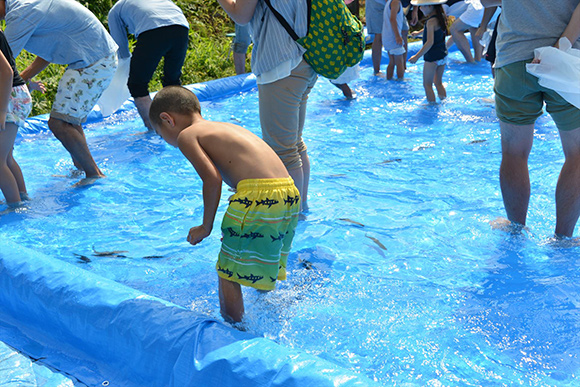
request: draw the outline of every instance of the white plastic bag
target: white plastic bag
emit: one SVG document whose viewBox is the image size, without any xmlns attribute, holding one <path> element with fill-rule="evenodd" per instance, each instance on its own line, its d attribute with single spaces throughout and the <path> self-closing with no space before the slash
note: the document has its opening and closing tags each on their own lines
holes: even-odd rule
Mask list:
<svg viewBox="0 0 580 387">
<path fill-rule="evenodd" d="M 525 66 L 529 73 L 539 78 L 539 84 L 544 87 L 554 90 L 570 103 L 580 109 L 580 50 L 572 48 L 570 41 L 564 37 L 559 40 L 559 48 L 551 47 L 543 47 L 534 49 L 535 59 L 540 61 L 540 63 L 530 63 Z"/>
<path fill-rule="evenodd" d="M 117 69 L 109 86 L 103 93 L 97 103 L 103 116 L 104 117 L 108 116 L 115 112 L 130 96 L 130 93 L 127 86 L 130 66 L 130 56 L 129 58 L 119 59 Z"/>
</svg>

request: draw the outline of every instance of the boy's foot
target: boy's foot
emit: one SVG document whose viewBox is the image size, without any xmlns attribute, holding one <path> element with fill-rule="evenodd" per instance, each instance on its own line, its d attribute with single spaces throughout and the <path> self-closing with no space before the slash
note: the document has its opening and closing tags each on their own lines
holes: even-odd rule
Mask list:
<svg viewBox="0 0 580 387">
<path fill-rule="evenodd" d="M 88 186 L 93 184 L 98 180 L 102 178 L 103 177 L 89 177 L 81 179 L 79 182 L 78 182 L 72 185 L 76 188 L 79 187 L 83 187 Z"/>
<path fill-rule="evenodd" d="M 386 74 L 382 72 L 378 71 L 380 72 L 375 72 L 374 75 L 376 77 L 385 78 L 386 76 Z"/>
</svg>

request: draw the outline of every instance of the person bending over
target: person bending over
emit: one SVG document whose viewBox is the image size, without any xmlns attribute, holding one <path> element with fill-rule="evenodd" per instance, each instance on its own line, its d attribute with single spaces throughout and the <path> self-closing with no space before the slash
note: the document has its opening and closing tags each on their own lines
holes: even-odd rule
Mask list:
<svg viewBox="0 0 580 387">
<path fill-rule="evenodd" d="M 241 285 L 267 291 L 274 289 L 277 280 L 286 280 L 286 262 L 297 223 L 300 209 L 300 194 L 280 158 L 262 139 L 242 127 L 230 123 L 214 122 L 203 119 L 199 102 L 192 92 L 180 86 L 169 86 L 158 92 L 151 103 L 150 118 L 153 128 L 171 145 L 176 146 L 191 163 L 203 181 L 204 216 L 202 224 L 190 229 L 187 239 L 194 246 L 210 235 L 221 195 L 222 180 L 237 191 L 229 200 L 229 205 L 222 222 L 222 244 L 216 267 L 219 279 L 219 296 L 221 313 L 226 321 L 241 322 L 244 312 L 244 306 Z"/>
</svg>

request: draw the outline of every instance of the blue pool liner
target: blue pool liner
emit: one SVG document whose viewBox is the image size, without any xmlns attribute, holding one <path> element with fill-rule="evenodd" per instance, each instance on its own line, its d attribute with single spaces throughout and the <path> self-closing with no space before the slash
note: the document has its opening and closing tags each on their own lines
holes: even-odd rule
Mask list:
<svg viewBox="0 0 580 387">
<path fill-rule="evenodd" d="M 284 347 L 264 338 L 241 332 L 213 319 L 99 276 L 62 261 L 4 239 L 0 244 L 0 340 L 29 356 L 89 386 L 158 386 L 162 387 L 209 386 L 295 386 L 300 387 L 375 386 L 374 382 L 363 376 L 348 371 L 333 363 L 302 352 Z M 237 76 L 186 86 L 195 93 L 202 102 L 246 92 L 257 86 L 254 74 L 243 74 Z M 48 131 L 48 114 L 29 118 L 20 134 Z M 131 98 L 112 117 L 104 118 L 97 107 L 89 114 L 87 124 L 116 119 L 116 115 L 136 109 Z M 409 43 L 409 55 L 420 50 L 421 42 Z M 369 66 L 371 61 L 370 51 L 366 51 L 360 66 Z"/>
<path fill-rule="evenodd" d="M 184 308 L 96 275 L 73 265 L 9 241 L 0 241 L 0 340 L 21 351 L 25 354 L 77 379 L 88 386 L 173 386 L 177 387 L 192 386 L 372 386 L 376 384 L 365 377 L 348 371 L 335 364 L 308 354 L 281 346 L 268 339 L 236 330 L 225 324 Z"/>
</svg>

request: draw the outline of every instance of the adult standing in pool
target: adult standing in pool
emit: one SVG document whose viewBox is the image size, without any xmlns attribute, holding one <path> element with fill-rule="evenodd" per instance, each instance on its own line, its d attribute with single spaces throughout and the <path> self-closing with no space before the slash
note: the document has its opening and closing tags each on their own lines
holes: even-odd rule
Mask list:
<svg viewBox="0 0 580 387">
<path fill-rule="evenodd" d="M 0 0 L 0 18 L 6 21 L 5 35 L 16 58 L 23 49 L 37 56 L 33 62 L 20 73 L 24 81 L 29 81 L 52 63 L 68 66 L 59 84 L 48 122 L 49 128 L 71 155 L 75 166 L 83 170 L 88 178 L 104 177 L 94 160 L 88 147 L 82 125 L 102 93 L 108 86 L 115 72 L 117 65 L 117 46 L 104 27 L 89 10 L 75 0 Z"/>
<path fill-rule="evenodd" d="M 526 72 L 526 64 L 534 59 L 534 49 L 546 46 L 557 46 L 560 38 L 567 38 L 575 48 L 580 48 L 580 0 L 481 0 L 485 7 L 502 5 L 502 14 L 498 24 L 498 35 L 496 43 L 495 77 L 496 111 L 500 120 L 502 153 L 500 172 L 500 182 L 504 204 L 508 220 L 520 226 L 525 225 L 530 195 L 530 182 L 528 168 L 528 157 L 531 151 L 534 134 L 534 123 L 541 114 L 544 103 L 559 131 L 565 159 L 556 187 L 556 222 L 555 233 L 557 237 L 571 237 L 580 214 L 580 110 L 569 103 L 554 91 L 540 86 L 537 78 Z"/>
<path fill-rule="evenodd" d="M 235 22 L 242 25 L 249 23 L 253 41 L 251 64 L 252 70 L 257 79 L 259 98 L 259 112 L 263 138 L 280 157 L 300 192 L 303 212 L 308 209 L 307 197 L 310 172 L 310 163 L 305 143 L 302 138 L 308 96 L 317 79 L 317 75 L 310 65 L 302 57 L 305 50 L 293 40 L 263 0 L 217 0 Z M 271 0 L 272 5 L 287 21 L 299 37 L 304 37 L 307 32 L 307 2 L 295 0 Z"/>
<path fill-rule="evenodd" d="M 149 93 L 148 86 L 160 61 L 164 57 L 162 86 L 181 85 L 182 67 L 187 53 L 189 25 L 181 9 L 170 0 L 120 0 L 110 10 L 108 16 L 108 22 L 111 35 L 119 47 L 119 60 L 131 58 L 129 77 L 127 85 L 140 115 L 146 127 L 152 130 L 149 118 L 149 109 L 152 101 Z M 137 40 L 131 57 L 127 33 L 135 36 Z"/>
</svg>

